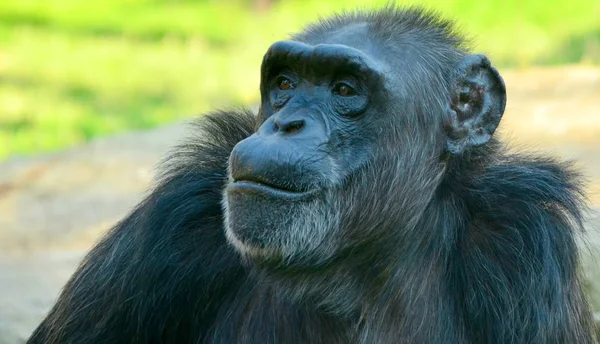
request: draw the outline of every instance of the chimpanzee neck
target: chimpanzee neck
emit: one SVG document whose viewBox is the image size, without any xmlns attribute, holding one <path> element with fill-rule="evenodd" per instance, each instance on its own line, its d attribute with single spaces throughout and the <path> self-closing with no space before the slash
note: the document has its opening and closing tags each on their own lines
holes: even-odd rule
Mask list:
<svg viewBox="0 0 600 344">
<path fill-rule="evenodd" d="M 267 290 L 280 297 L 330 315 L 335 315 L 341 321 L 359 326 L 362 318 L 377 319 L 372 313 L 379 314 L 384 310 L 403 313 L 407 312 L 414 313 L 432 314 L 436 307 L 448 307 L 446 304 L 451 298 L 444 289 L 448 257 L 452 249 L 464 212 L 454 194 L 449 193 L 433 200 L 428 206 L 417 226 L 408 232 L 391 239 L 384 243 L 380 241 L 342 253 L 327 265 L 311 269 L 273 269 L 255 266 L 250 267 L 251 275 L 256 284 L 255 288 L 263 293 Z M 407 310 L 416 305 L 419 309 Z M 395 232 L 402 232 L 399 227 Z M 371 246 L 378 247 L 374 251 Z"/>
<path fill-rule="evenodd" d="M 416 230 L 422 234 L 418 239 L 390 242 L 388 246 L 382 247 L 376 257 L 370 256 L 366 250 L 336 261 L 334 265 L 310 272 L 274 271 L 266 269 L 252 268 L 250 277 L 254 298 L 276 300 L 294 305 L 299 311 L 331 323 L 355 342 L 365 343 L 384 342 L 394 342 L 394 338 L 414 338 L 416 342 L 441 342 L 418 336 L 419 324 L 425 323 L 448 327 L 447 314 L 456 314 L 459 320 L 456 302 L 448 281 L 449 258 L 459 230 L 461 214 L 456 214 L 458 202 L 451 193 L 429 205 Z"/>
</svg>

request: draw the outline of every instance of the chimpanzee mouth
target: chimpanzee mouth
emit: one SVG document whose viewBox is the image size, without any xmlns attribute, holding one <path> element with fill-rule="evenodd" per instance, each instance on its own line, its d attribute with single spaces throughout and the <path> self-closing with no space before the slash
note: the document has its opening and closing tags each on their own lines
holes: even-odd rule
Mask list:
<svg viewBox="0 0 600 344">
<path fill-rule="evenodd" d="M 300 200 L 308 198 L 318 193 L 318 189 L 310 189 L 294 188 L 286 186 L 276 185 L 270 182 L 263 180 L 258 180 L 245 178 L 243 179 L 238 179 L 228 184 L 227 189 L 230 192 L 251 193 L 255 193 L 272 197 Z"/>
</svg>

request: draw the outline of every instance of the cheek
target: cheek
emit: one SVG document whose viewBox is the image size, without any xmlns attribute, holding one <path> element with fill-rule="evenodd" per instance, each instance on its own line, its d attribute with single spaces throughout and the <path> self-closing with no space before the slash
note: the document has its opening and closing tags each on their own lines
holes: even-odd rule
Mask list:
<svg viewBox="0 0 600 344">
<path fill-rule="evenodd" d="M 336 112 L 337 113 L 343 116 L 352 118 L 360 115 L 366 110 L 368 103 L 368 98 L 361 96 L 351 96 L 349 97 L 335 96 L 332 100 L 333 107 Z"/>
<path fill-rule="evenodd" d="M 279 109 L 282 107 L 290 100 L 292 91 L 272 91 L 269 96 L 270 103 L 271 107 L 275 109 Z"/>
<path fill-rule="evenodd" d="M 341 202 L 340 208 L 341 227 L 340 231 L 344 237 L 344 245 L 360 245 L 366 241 L 377 240 L 386 240 L 393 236 L 393 232 L 409 230 L 415 223 L 415 219 L 419 219 L 440 182 L 442 174 L 436 171 L 441 171 L 431 158 L 424 155 L 412 154 L 408 152 L 396 151 L 395 155 L 391 155 L 389 150 L 381 149 L 376 156 L 352 177 L 344 187 L 340 189 L 339 202 Z"/>
<path fill-rule="evenodd" d="M 376 144 L 375 134 L 367 127 L 355 121 L 354 120 L 339 120 L 333 125 L 339 129 L 332 132 L 330 143 L 330 155 L 338 171 L 338 180 L 343 180 L 354 174 L 370 161 L 373 157 L 375 152 Z"/>
</svg>

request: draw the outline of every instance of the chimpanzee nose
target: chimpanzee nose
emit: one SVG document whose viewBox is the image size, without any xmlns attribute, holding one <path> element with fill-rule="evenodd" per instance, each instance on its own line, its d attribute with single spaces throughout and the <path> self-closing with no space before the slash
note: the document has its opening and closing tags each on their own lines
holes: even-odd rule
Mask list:
<svg viewBox="0 0 600 344">
<path fill-rule="evenodd" d="M 291 140 L 294 141 L 286 144 L 297 145 L 301 145 L 307 147 L 317 147 L 327 142 L 328 138 L 327 126 L 319 112 L 305 109 L 295 110 L 282 110 L 268 117 L 258 129 L 257 134 L 265 139 L 273 140 L 273 142 L 287 141 Z M 282 144 L 277 142 L 276 147 Z"/>
<path fill-rule="evenodd" d="M 276 131 L 282 134 L 289 135 L 297 133 L 301 131 L 305 126 L 305 119 L 284 119 L 278 118 L 274 120 L 275 131 Z"/>
</svg>

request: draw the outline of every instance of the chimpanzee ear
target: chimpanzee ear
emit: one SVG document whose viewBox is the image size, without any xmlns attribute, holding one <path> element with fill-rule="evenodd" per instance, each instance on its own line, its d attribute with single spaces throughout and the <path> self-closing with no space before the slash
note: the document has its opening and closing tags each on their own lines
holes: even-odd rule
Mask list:
<svg viewBox="0 0 600 344">
<path fill-rule="evenodd" d="M 504 112 L 506 101 L 506 89 L 502 78 L 496 69 L 492 67 L 488 58 L 482 55 L 468 55 L 457 66 L 455 77 L 452 87 L 452 98 L 445 126 L 447 141 L 446 150 L 452 154 L 458 154 L 471 147 L 479 146 L 488 142 L 498 125 Z"/>
</svg>

